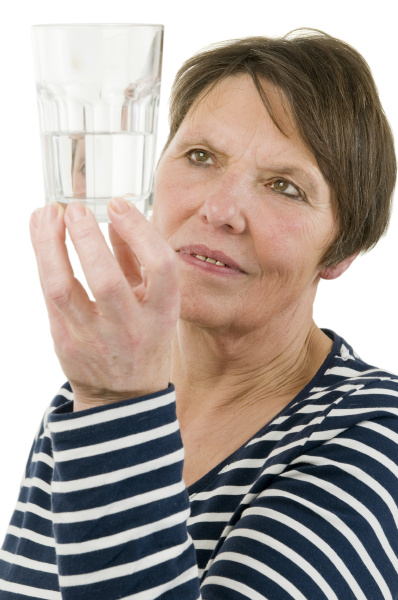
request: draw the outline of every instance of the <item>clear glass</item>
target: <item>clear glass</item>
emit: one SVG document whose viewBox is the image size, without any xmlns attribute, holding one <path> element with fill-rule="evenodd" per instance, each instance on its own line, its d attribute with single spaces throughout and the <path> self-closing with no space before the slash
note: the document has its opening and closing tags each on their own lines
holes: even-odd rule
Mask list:
<svg viewBox="0 0 398 600">
<path fill-rule="evenodd" d="M 122 196 L 134 202 L 145 215 L 150 216 L 152 208 L 152 193 L 161 74 L 164 29 L 162 25 L 119 24 L 74 24 L 70 25 L 37 25 L 32 27 L 32 37 L 42 149 L 46 202 L 81 202 L 93 211 L 99 223 L 108 221 L 106 205 L 113 196 Z"/>
</svg>

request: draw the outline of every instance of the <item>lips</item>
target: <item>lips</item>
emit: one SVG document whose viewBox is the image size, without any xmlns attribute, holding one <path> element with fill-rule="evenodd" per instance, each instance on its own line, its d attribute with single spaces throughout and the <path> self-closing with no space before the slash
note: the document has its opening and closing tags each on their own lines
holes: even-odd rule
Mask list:
<svg viewBox="0 0 398 600">
<path fill-rule="evenodd" d="M 245 272 L 239 264 L 230 257 L 223 252 L 218 250 L 213 250 L 206 246 L 202 244 L 194 244 L 196 245 L 183 246 L 176 251 L 182 254 L 187 254 L 193 256 L 198 256 L 202 262 L 204 258 L 211 259 L 211 262 L 205 264 L 212 264 L 214 260 L 224 265 L 217 268 L 223 269 L 228 268 L 238 272 L 244 273 Z"/>
</svg>

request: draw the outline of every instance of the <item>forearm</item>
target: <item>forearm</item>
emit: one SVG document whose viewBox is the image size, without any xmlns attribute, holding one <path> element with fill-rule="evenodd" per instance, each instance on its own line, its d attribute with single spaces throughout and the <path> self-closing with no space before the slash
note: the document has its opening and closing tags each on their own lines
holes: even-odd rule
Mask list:
<svg viewBox="0 0 398 600">
<path fill-rule="evenodd" d="M 170 597 L 196 600 L 199 596 L 195 551 L 186 528 L 186 521 L 189 515 L 189 499 L 182 479 L 183 449 L 175 413 L 174 390 L 170 388 L 151 397 L 144 397 L 79 413 L 64 414 L 57 410 L 49 419 L 55 462 L 52 490 L 52 503 L 55 539 L 62 597 L 66 599 L 105 598 L 109 600 L 143 592 L 146 598 L 155 598 L 171 590 Z"/>
</svg>

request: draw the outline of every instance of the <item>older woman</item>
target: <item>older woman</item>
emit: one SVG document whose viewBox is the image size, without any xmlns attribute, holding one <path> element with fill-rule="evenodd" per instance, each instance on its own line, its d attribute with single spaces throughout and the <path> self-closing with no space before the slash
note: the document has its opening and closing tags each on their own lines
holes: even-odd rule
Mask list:
<svg viewBox="0 0 398 600">
<path fill-rule="evenodd" d="M 386 229 L 396 167 L 391 134 L 367 65 L 351 46 L 315 31 L 279 39 L 253 38 L 221 44 L 190 59 L 177 74 L 171 106 L 171 133 L 157 169 L 152 225 L 121 198 L 110 203 L 112 255 L 91 213 L 79 204 L 46 206 L 32 216 L 32 236 L 58 358 L 69 381 L 54 400 L 35 441 L 20 496 L 1 555 L 1 599 L 197 599 L 215 600 L 236 599 L 388 599 L 398 598 L 398 377 L 366 364 L 339 335 L 316 327 L 311 314 L 319 280 L 339 277 L 359 253 L 373 246 Z M 73 275 L 64 244 L 66 224 L 96 301 L 92 302 Z"/>
</svg>

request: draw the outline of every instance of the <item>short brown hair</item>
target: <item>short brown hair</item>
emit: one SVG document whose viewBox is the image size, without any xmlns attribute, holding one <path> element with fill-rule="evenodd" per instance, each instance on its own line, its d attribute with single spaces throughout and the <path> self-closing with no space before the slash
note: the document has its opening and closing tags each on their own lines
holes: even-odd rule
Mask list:
<svg viewBox="0 0 398 600">
<path fill-rule="evenodd" d="M 258 77 L 264 78 L 282 90 L 288 101 L 302 139 L 312 152 L 325 179 L 331 187 L 336 203 L 339 229 L 336 237 L 323 256 L 322 266 L 332 267 L 348 257 L 372 248 L 386 231 L 390 217 L 392 196 L 396 177 L 396 160 L 392 133 L 382 107 L 370 69 L 363 57 L 348 44 L 319 30 L 294 30 L 282 38 L 253 37 L 222 42 L 200 52 L 185 62 L 176 75 L 172 90 L 170 106 L 170 133 L 166 145 L 166 149 L 194 102 L 206 90 L 211 89 L 226 77 L 246 73 L 251 76 L 268 111 L 273 119 L 271 108 Z"/>
</svg>

